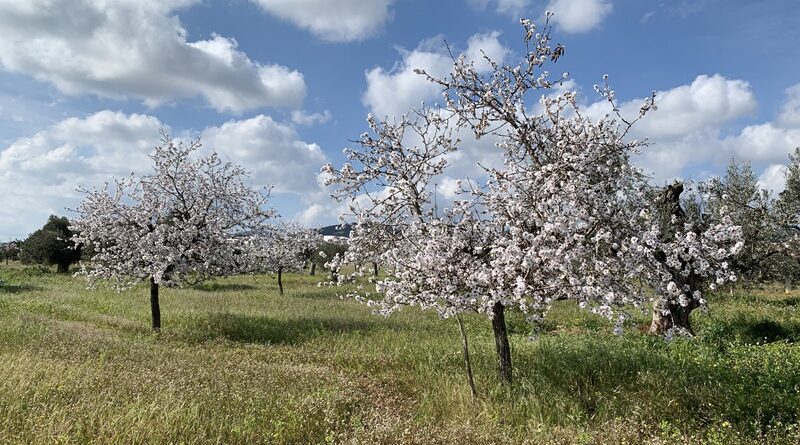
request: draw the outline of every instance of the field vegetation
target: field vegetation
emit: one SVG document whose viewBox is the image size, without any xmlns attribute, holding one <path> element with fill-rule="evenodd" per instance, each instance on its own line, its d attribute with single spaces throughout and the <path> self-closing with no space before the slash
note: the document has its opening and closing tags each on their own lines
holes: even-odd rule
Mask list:
<svg viewBox="0 0 800 445">
<path fill-rule="evenodd" d="M 696 337 L 670 340 L 646 334 L 651 314 L 639 312 L 622 335 L 613 335 L 610 321 L 578 309 L 574 302 L 558 302 L 535 332 L 516 310 L 508 313 L 509 336 L 515 359 L 515 381 L 511 387 L 498 384 L 491 322 L 480 315 L 465 316 L 479 398 L 473 402 L 465 377 L 456 320 L 441 321 L 435 313 L 408 308 L 386 318 L 373 315 L 368 306 L 336 297 L 342 289 L 316 286 L 320 276 L 285 274 L 285 295 L 279 295 L 276 279 L 271 275 L 237 276 L 192 287 L 162 290 L 163 332 L 152 333 L 146 285 L 121 293 L 110 290 L 87 291 L 83 280 L 42 267 L 25 267 L 13 262 L 0 271 L 0 443 L 241 443 L 391 443 L 674 444 L 792 444 L 800 442 L 800 313 L 800 292 L 784 294 L 782 289 L 738 290 L 710 295 L 710 312 L 693 312 Z"/>
</svg>

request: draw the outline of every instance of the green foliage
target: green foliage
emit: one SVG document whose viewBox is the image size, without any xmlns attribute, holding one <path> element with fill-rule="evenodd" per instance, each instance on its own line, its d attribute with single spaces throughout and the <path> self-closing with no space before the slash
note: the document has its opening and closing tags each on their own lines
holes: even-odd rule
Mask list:
<svg viewBox="0 0 800 445">
<path fill-rule="evenodd" d="M 792 215 L 795 223 L 800 215 L 800 148 L 799 146 L 789 158 L 790 161 L 786 173 L 786 185 L 785 189 L 780 195 L 781 203 L 785 206 L 785 210 Z"/>
<path fill-rule="evenodd" d="M 760 188 L 757 176 L 748 162 L 738 162 L 732 159 L 723 177 L 714 178 L 698 186 L 704 200 L 700 206 L 704 216 L 717 220 L 724 214 L 729 215 L 734 224 L 742 227 L 744 243 L 744 248 L 731 261 L 731 267 L 746 284 L 764 283 L 797 275 L 798 263 L 785 253 L 783 244 L 787 239 L 787 219 L 780 205 L 772 197 L 770 191 Z"/>
<path fill-rule="evenodd" d="M 19 258 L 23 264 L 33 264 L 56 265 L 59 272 L 68 273 L 69 266 L 79 260 L 81 255 L 81 248 L 76 248 L 71 239 L 73 233 L 69 228 L 69 220 L 65 217 L 51 215 L 44 226 L 30 235 L 23 241 L 20 251 Z"/>
<path fill-rule="evenodd" d="M 327 270 L 324 265 L 337 255 L 343 255 L 347 248 L 346 244 L 344 242 L 328 241 L 324 241 L 310 254 L 310 260 L 326 270 Z"/>
<path fill-rule="evenodd" d="M 4 261 L 7 265 L 11 261 L 16 261 L 19 259 L 20 247 L 22 244 L 22 240 L 15 240 L 7 242 L 3 243 L 0 243 L 0 260 Z"/>
<path fill-rule="evenodd" d="M 508 313 L 510 337 L 516 360 L 514 387 L 505 390 L 497 383 L 493 337 L 488 319 L 476 315 L 465 318 L 480 398 L 472 403 L 465 379 L 456 323 L 410 308 L 387 318 L 373 316 L 369 307 L 336 298 L 337 289 L 316 286 L 317 279 L 299 274 L 286 274 L 287 294 L 278 296 L 276 280 L 268 276 L 245 276 L 213 281 L 197 287 L 164 290 L 161 297 L 170 330 L 157 335 L 149 332 L 147 288 L 140 286 L 120 295 L 108 290 L 86 291 L 83 283 L 73 277 L 18 266 L 0 269 L 0 278 L 16 290 L 0 293 L 0 443 L 229 443 L 554 444 L 795 444 L 800 442 L 800 343 L 800 292 L 784 296 L 782 289 L 712 296 L 712 312 L 692 315 L 699 336 L 670 342 L 640 333 L 650 317 L 638 313 L 622 337 L 612 335 L 609 322 L 563 301 L 555 306 L 534 338 L 521 313 Z"/>
</svg>

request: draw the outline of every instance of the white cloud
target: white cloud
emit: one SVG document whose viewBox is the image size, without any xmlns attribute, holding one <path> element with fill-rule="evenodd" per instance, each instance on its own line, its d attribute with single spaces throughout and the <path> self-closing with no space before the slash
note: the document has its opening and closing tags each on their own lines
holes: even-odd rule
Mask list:
<svg viewBox="0 0 800 445">
<path fill-rule="evenodd" d="M 76 188 L 98 186 L 113 176 L 120 177 L 135 171 L 150 168 L 148 155 L 159 139 L 159 130 L 167 127 L 154 117 L 137 114 L 126 115 L 122 113 L 110 111 L 102 111 L 84 118 L 71 118 L 63 120 L 29 137 L 19 138 L 0 152 L 0 193 L 4 198 L 4 204 L 0 209 L 0 237 L 21 237 L 43 224 L 50 213 L 65 215 L 65 207 L 76 207 L 79 197 Z"/>
<path fill-rule="evenodd" d="M 402 60 L 397 62 L 389 71 L 379 67 L 366 71 L 367 89 L 362 98 L 363 103 L 371 109 L 372 113 L 379 117 L 400 115 L 409 111 L 412 107 L 419 106 L 422 101 L 437 101 L 441 96 L 441 87 L 431 82 L 421 75 L 415 73 L 414 69 L 422 69 L 434 76 L 442 77 L 450 72 L 453 62 L 446 50 L 441 35 L 424 41 L 413 51 L 401 50 Z M 499 40 L 499 33 L 492 32 L 485 34 L 475 34 L 469 38 L 464 54 L 469 60 L 473 60 L 479 68 L 485 70 L 489 68 L 488 63 L 483 59 L 482 50 L 495 61 L 500 61 L 510 52 Z"/>
<path fill-rule="evenodd" d="M 65 208 L 75 208 L 81 196 L 76 190 L 77 186 L 91 188 L 131 173 L 143 174 L 151 171 L 151 161 L 148 156 L 159 142 L 161 128 L 169 132 L 169 127 L 154 117 L 140 114 L 129 114 L 105 110 L 80 118 L 67 118 L 28 137 L 19 138 L 6 147 L 0 147 L 0 196 L 5 197 L 0 212 L 0 240 L 12 236 L 23 236 L 42 224 L 50 213 L 67 214 Z M 243 165 L 250 172 L 253 185 L 275 185 L 276 198 L 297 205 L 299 193 L 301 202 L 312 204 L 314 199 L 323 200 L 325 195 L 317 181 L 318 170 L 327 160 L 317 144 L 303 142 L 291 127 L 261 114 L 250 119 L 226 122 L 220 126 L 206 128 L 201 135 L 204 146 L 215 149 L 222 157 Z"/>
<path fill-rule="evenodd" d="M 276 64 L 263 64 L 252 60 L 238 49 L 236 40 L 214 34 L 209 39 L 190 42 L 174 10 L 192 5 L 196 0 L 159 1 L 155 0 L 132 0 L 113 2 L 94 0 L 13 0 L 0 3 L 0 29 L 4 30 L 0 43 L 0 66 L 8 71 L 26 74 L 52 84 L 65 94 L 92 94 L 108 98 L 135 98 L 152 107 L 183 98 L 202 97 L 216 110 L 238 112 L 266 106 L 300 106 L 307 91 L 302 73 Z"/>
<path fill-rule="evenodd" d="M 717 74 L 712 76 L 700 75 L 691 84 L 678 86 L 669 90 L 657 92 L 656 99 L 657 110 L 651 112 L 633 127 L 632 137 L 648 138 L 650 143 L 636 161 L 659 182 L 681 177 L 702 180 L 712 173 L 722 171 L 729 160 L 749 161 L 756 171 L 762 171 L 761 182 L 765 186 L 778 191 L 782 188 L 782 176 L 778 174 L 780 166 L 787 161 L 789 155 L 800 143 L 800 124 L 791 119 L 794 101 L 798 92 L 794 87 L 787 90 L 784 106 L 776 122 L 765 122 L 746 125 L 738 130 L 730 127 L 738 119 L 754 113 L 758 105 L 748 83 L 741 80 L 731 80 Z M 620 108 L 624 117 L 636 117 L 642 99 L 621 103 Z M 586 115 L 597 118 L 608 112 L 609 108 L 606 102 L 598 102 L 586 107 Z"/>
<path fill-rule="evenodd" d="M 322 40 L 335 42 L 363 40 L 376 34 L 393 17 L 390 7 L 395 0 L 251 0 L 267 13 L 274 15 L 283 20 L 289 21 L 297 26 L 308 30 Z"/>
<path fill-rule="evenodd" d="M 785 180 L 786 166 L 781 164 L 773 164 L 765 168 L 758 181 L 760 187 L 771 191 L 774 195 L 782 192 L 785 188 Z"/>
<path fill-rule="evenodd" d="M 330 111 L 326 110 L 321 113 L 317 112 L 313 113 L 308 113 L 302 110 L 294 110 L 291 114 L 291 121 L 298 125 L 309 126 L 326 123 L 330 121 L 332 117 Z"/>
<path fill-rule="evenodd" d="M 598 27 L 606 17 L 612 10 L 613 6 L 609 0 L 551 0 L 546 9 L 555 13 L 552 20 L 559 25 L 558 29 L 570 33 L 579 33 L 588 31 Z"/>
<path fill-rule="evenodd" d="M 778 121 L 781 125 L 789 127 L 800 127 L 800 82 L 789 88 L 785 92 L 786 98 L 778 117 Z"/>
<path fill-rule="evenodd" d="M 326 207 L 318 203 L 314 203 L 316 204 L 312 204 L 298 214 L 295 218 L 298 221 L 306 225 L 311 226 L 317 225 L 321 219 L 327 216 Z M 328 219 L 331 220 L 330 216 Z"/>
<path fill-rule="evenodd" d="M 698 75 L 691 84 L 683 85 L 664 91 L 656 91 L 656 101 L 657 109 L 648 113 L 636 126 L 636 132 L 653 139 L 686 135 L 695 131 L 711 128 L 717 128 L 721 125 L 737 118 L 753 113 L 757 107 L 757 103 L 752 93 L 749 83 L 741 80 L 730 80 L 718 74 L 712 76 Z M 625 118 L 635 118 L 644 99 L 636 99 L 619 104 L 620 110 Z M 587 110 L 588 115 L 598 117 L 610 111 L 609 103 L 603 101 L 592 104 Z"/>
<path fill-rule="evenodd" d="M 512 15 L 515 19 L 519 18 L 524 14 L 530 3 L 530 0 L 497 0 L 497 12 L 503 14 Z"/>
<path fill-rule="evenodd" d="M 510 16 L 515 19 L 530 15 L 527 11 L 532 0 L 496 0 L 495 8 L 494 8 L 497 13 Z M 479 10 L 483 10 L 487 8 L 492 1 L 493 0 L 467 0 L 467 3 L 472 7 Z"/>
<path fill-rule="evenodd" d="M 318 144 L 301 141 L 295 130 L 264 115 L 259 115 L 249 119 L 227 122 L 218 127 L 210 127 L 202 132 L 201 138 L 205 145 L 213 147 L 219 152 L 246 167 L 252 174 L 253 180 L 258 184 L 272 184 L 276 192 L 307 193 L 318 190 L 317 175 L 326 158 Z"/>
<path fill-rule="evenodd" d="M 499 40 L 500 33 L 496 31 L 488 33 L 472 35 L 467 42 L 467 48 L 464 54 L 467 60 L 474 61 L 475 65 L 480 72 L 487 72 L 492 69 L 490 63 L 486 60 L 486 56 L 495 61 L 503 60 L 509 54 L 510 50 L 502 44 Z"/>
<path fill-rule="evenodd" d="M 452 199 L 456 197 L 462 189 L 462 187 L 458 179 L 453 178 L 448 176 L 444 176 L 438 181 L 437 186 L 437 193 L 444 197 L 448 199 Z"/>
<path fill-rule="evenodd" d="M 750 160 L 755 163 L 778 162 L 786 162 L 788 154 L 800 145 L 800 128 L 780 128 L 769 122 L 761 124 L 745 126 L 739 134 L 724 139 L 723 143 L 726 149 L 741 158 Z"/>
</svg>

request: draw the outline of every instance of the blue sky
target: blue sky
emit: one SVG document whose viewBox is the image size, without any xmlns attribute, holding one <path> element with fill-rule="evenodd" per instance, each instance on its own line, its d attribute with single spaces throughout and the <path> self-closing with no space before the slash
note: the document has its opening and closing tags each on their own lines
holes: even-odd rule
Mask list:
<svg viewBox="0 0 800 445">
<path fill-rule="evenodd" d="M 640 123 L 633 136 L 648 137 L 652 144 L 638 161 L 659 183 L 676 177 L 700 179 L 719 173 L 732 157 L 751 161 L 765 187 L 780 191 L 786 155 L 800 143 L 800 2 L 794 0 L 747 1 L 551 0 L 104 0 L 2 0 L 0 10 L 0 240 L 23 237 L 43 224 L 49 213 L 65 214 L 80 201 L 76 186 L 92 187 L 131 171 L 148 172 L 148 155 L 163 128 L 179 137 L 201 136 L 207 145 L 251 170 L 254 183 L 275 185 L 273 204 L 284 217 L 316 225 L 335 223 L 339 209 L 316 179 L 324 162 L 342 163 L 341 150 L 366 129 L 364 115 L 400 113 L 423 100 L 435 101 L 438 92 L 411 72 L 416 67 L 445 72 L 448 65 L 443 44 L 445 39 L 457 53 L 476 54 L 479 49 L 510 62 L 522 52 L 519 16 L 540 22 L 546 8 L 555 11 L 555 40 L 567 46 L 557 68 L 572 73 L 569 87 L 577 89 L 588 113 L 603 114 L 591 87 L 607 72 L 624 108 L 636 110 L 640 99 L 657 89 L 659 110 Z M 494 155 L 491 145 L 465 142 L 464 154 L 442 180 L 443 186 L 469 174 L 474 162 Z"/>
</svg>

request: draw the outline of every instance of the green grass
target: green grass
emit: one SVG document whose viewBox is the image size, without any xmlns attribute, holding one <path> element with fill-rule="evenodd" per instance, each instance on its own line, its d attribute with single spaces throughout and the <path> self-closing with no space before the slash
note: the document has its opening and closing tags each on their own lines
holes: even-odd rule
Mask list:
<svg viewBox="0 0 800 445">
<path fill-rule="evenodd" d="M 800 443 L 800 313 L 800 292 L 786 296 L 772 289 L 713 297 L 710 313 L 694 315 L 697 338 L 668 342 L 642 334 L 648 323 L 647 314 L 638 314 L 623 336 L 613 336 L 607 322 L 561 302 L 534 333 L 518 313 L 509 316 L 516 384 L 508 391 L 497 384 L 493 340 L 488 320 L 477 315 L 466 318 L 480 398 L 472 402 L 464 376 L 457 326 L 453 320 L 441 320 L 434 314 L 408 309 L 387 318 L 372 315 L 368 307 L 337 298 L 335 288 L 317 287 L 315 277 L 286 275 L 284 296 L 278 296 L 276 280 L 271 276 L 237 277 L 190 288 L 162 290 L 163 333 L 150 334 L 148 289 L 140 287 L 121 294 L 108 290 L 89 291 L 80 279 L 14 265 L 0 267 L 0 375 L 0 443 L 242 443 L 396 443 L 667 444 Z"/>
</svg>

